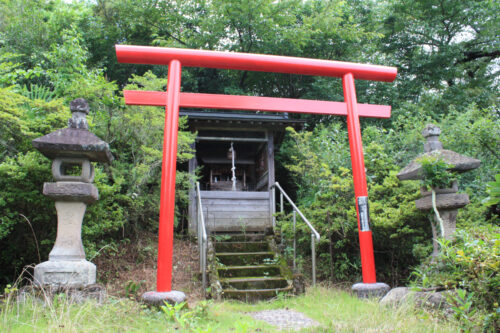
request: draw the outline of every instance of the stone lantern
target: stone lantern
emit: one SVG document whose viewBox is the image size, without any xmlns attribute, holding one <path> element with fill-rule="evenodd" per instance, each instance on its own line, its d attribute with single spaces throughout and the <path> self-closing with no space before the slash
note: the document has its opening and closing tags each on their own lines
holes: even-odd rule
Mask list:
<svg viewBox="0 0 500 333">
<path fill-rule="evenodd" d="M 424 178 L 422 167 L 418 160 L 422 157 L 435 157 L 441 159 L 452 166 L 449 171 L 464 172 L 480 167 L 480 161 L 476 159 L 461 155 L 453 151 L 443 149 L 443 145 L 439 140 L 439 136 L 441 132 L 440 128 L 431 124 L 425 127 L 422 133 L 427 141 L 424 145 L 424 153 L 420 155 L 409 163 L 405 168 L 401 170 L 397 176 L 399 180 L 420 180 Z M 469 203 L 469 198 L 467 193 L 457 193 L 458 189 L 457 181 L 454 181 L 449 188 L 435 188 L 436 200 L 436 206 L 443 222 L 443 228 L 442 232 L 445 239 L 451 239 L 456 229 L 456 218 L 459 208 L 463 207 Z M 421 192 L 422 197 L 415 201 L 417 208 L 425 211 L 433 209 L 432 200 L 432 191 L 422 187 Z M 438 250 L 437 243 L 437 231 L 435 225 L 431 223 L 433 235 L 433 256 L 437 255 Z M 433 217 L 438 222 L 436 216 Z"/>
<path fill-rule="evenodd" d="M 101 162 L 110 163 L 112 159 L 108 144 L 89 131 L 86 117 L 89 112 L 88 102 L 80 98 L 74 100 L 69 104 L 73 116 L 68 122 L 68 128 L 61 129 L 34 140 L 32 145 L 44 155 L 52 160 L 52 172 L 55 182 L 44 183 L 43 194 L 55 200 L 58 220 L 57 225 L 57 236 L 54 246 L 49 255 L 49 260 L 35 266 L 34 275 L 34 281 L 36 285 L 44 287 L 67 288 L 82 288 L 96 283 L 96 265 L 86 260 L 81 237 L 81 226 L 87 205 L 98 200 L 98 191 L 93 183 L 94 175 L 94 169 L 91 162 Z"/>
</svg>

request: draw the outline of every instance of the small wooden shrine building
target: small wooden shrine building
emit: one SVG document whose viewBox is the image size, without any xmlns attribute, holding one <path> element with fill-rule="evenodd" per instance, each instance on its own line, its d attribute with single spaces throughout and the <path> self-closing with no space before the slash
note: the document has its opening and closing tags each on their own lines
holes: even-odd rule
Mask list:
<svg viewBox="0 0 500 333">
<path fill-rule="evenodd" d="M 179 115 L 188 117 L 189 130 L 197 132 L 195 157 L 189 161 L 189 171 L 192 175 L 199 168 L 202 205 L 207 229 L 211 232 L 221 232 L 264 231 L 272 227 L 272 214 L 274 210 L 270 198 L 269 186 L 275 182 L 275 150 L 283 139 L 286 127 L 301 128 L 305 121 L 290 118 L 285 114 L 222 112 L 190 111 L 182 110 Z M 191 188 L 189 210 L 189 233 L 194 235 L 197 231 L 197 211 L 196 190 Z"/>
</svg>

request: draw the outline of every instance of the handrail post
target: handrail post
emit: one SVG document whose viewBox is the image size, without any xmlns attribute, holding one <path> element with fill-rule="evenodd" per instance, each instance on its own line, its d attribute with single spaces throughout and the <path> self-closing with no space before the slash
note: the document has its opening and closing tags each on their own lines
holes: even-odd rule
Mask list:
<svg viewBox="0 0 500 333">
<path fill-rule="evenodd" d="M 314 287 L 316 284 L 316 253 L 315 236 L 312 232 L 311 234 L 311 247 L 312 255 L 311 253 L 312 259 L 312 281 Z"/>
<path fill-rule="evenodd" d="M 283 198 L 283 194 L 280 190 L 280 212 L 283 213 L 284 213 L 284 205 Z"/>
<path fill-rule="evenodd" d="M 206 297 L 207 277 L 206 278 L 207 260 L 207 236 L 202 207 L 201 200 L 201 195 L 200 191 L 199 182 L 196 182 L 197 207 L 198 215 L 197 213 L 198 233 L 198 242 L 199 254 L 200 268 L 200 272 L 202 276 L 202 286 L 203 290 L 202 293 L 204 297 Z"/>
<path fill-rule="evenodd" d="M 274 214 L 275 214 L 275 205 L 276 207 L 275 198 L 275 189 L 274 185 L 271 189 L 271 211 L 272 219 L 273 231 L 275 230 L 276 226 L 276 218 Z"/>
<path fill-rule="evenodd" d="M 284 212 L 283 193 L 284 192 L 280 191 L 280 212 L 283 216 L 284 215 Z M 283 228 L 282 224 L 280 229 L 281 239 L 281 245 L 284 246 L 285 241 L 283 235 Z M 281 216 L 282 219 L 284 217 L 282 216 Z"/>
<path fill-rule="evenodd" d="M 202 264 L 203 268 L 202 273 L 202 286 L 203 290 L 202 292 L 204 297 L 206 297 L 206 290 L 207 286 L 206 275 L 206 266 L 207 244 L 206 242 L 202 242 L 203 244 L 202 248 L 203 246 L 202 253 L 203 251 L 202 260 Z"/>
<path fill-rule="evenodd" d="M 293 213 L 293 238 L 294 236 L 293 243 L 293 269 L 295 272 L 296 268 L 296 211 L 294 208 Z"/>
<path fill-rule="evenodd" d="M 316 241 L 319 241 L 320 237 L 319 233 L 315 229 L 304 215 L 300 210 L 281 187 L 277 181 L 270 187 L 274 195 L 276 187 L 280 192 L 280 202 L 283 210 L 283 197 L 287 200 L 291 206 L 293 210 L 294 244 L 294 258 L 293 262 L 294 266 L 294 270 L 296 267 L 296 214 L 298 213 L 299 215 L 311 231 L 311 246 L 312 268 L 312 280 L 314 286 L 316 283 Z M 275 197 L 273 194 L 273 207 L 275 207 Z M 275 227 L 275 221 L 273 218 L 273 227 Z"/>
<path fill-rule="evenodd" d="M 197 204 L 197 217 L 198 237 L 198 245 L 200 264 L 200 273 L 204 274 L 203 273 L 202 258 L 202 246 L 203 242 L 202 237 L 202 230 L 200 214 L 201 214 L 199 204 Z M 199 194 L 200 193 L 197 193 L 197 197 Z"/>
</svg>

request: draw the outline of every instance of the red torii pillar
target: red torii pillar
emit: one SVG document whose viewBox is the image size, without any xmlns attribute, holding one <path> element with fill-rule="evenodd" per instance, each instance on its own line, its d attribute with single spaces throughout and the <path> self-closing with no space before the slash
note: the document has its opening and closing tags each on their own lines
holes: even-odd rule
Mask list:
<svg viewBox="0 0 500 333">
<path fill-rule="evenodd" d="M 385 292 L 389 286 L 376 282 L 372 235 L 369 223 L 368 196 L 360 127 L 359 116 L 388 118 L 390 114 L 390 106 L 358 104 L 356 97 L 354 79 L 361 79 L 391 82 L 396 78 L 397 68 L 391 67 L 312 59 L 267 55 L 155 47 L 116 45 L 117 58 L 119 62 L 127 63 L 169 65 L 167 93 L 138 91 L 124 91 L 126 104 L 166 106 L 162 169 L 157 279 L 157 294 L 171 292 L 175 190 L 178 118 L 180 106 L 221 109 L 257 110 L 275 112 L 291 112 L 336 115 L 346 115 L 351 156 L 359 234 L 363 281 L 352 287 L 361 297 Z M 181 63 L 185 66 L 270 72 L 337 77 L 342 78 L 345 103 L 277 98 L 187 93 L 180 93 L 181 71 Z M 163 295 L 154 295 L 152 301 L 156 303 Z"/>
</svg>

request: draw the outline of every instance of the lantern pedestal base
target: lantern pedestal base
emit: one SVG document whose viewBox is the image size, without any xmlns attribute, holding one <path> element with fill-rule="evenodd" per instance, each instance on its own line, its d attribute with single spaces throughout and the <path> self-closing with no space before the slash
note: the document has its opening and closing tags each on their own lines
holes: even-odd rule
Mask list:
<svg viewBox="0 0 500 333">
<path fill-rule="evenodd" d="M 141 297 L 142 301 L 147 304 L 153 306 L 159 306 L 164 305 L 164 302 L 174 305 L 186 301 L 186 295 L 182 292 L 173 290 L 168 292 L 163 292 L 151 291 L 144 293 Z"/>
<path fill-rule="evenodd" d="M 42 287 L 65 288 L 82 288 L 96 283 L 96 266 L 92 263 L 86 260 L 48 261 L 35 265 L 34 274 L 34 284 Z"/>
<path fill-rule="evenodd" d="M 357 283 L 352 286 L 352 291 L 355 292 L 358 298 L 379 298 L 384 296 L 388 292 L 390 288 L 387 284 L 378 282 L 376 283 Z"/>
</svg>

